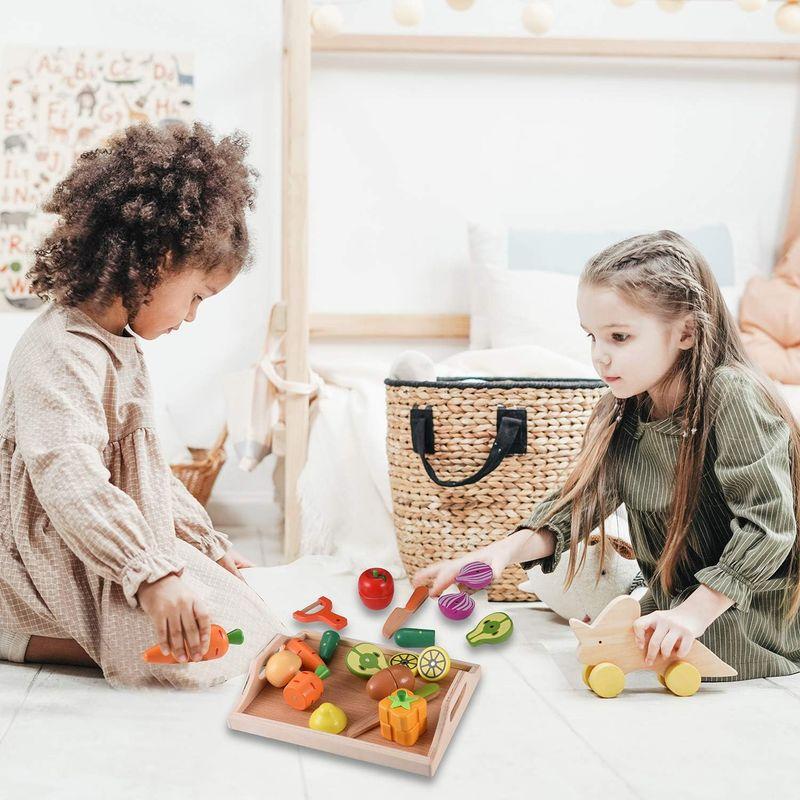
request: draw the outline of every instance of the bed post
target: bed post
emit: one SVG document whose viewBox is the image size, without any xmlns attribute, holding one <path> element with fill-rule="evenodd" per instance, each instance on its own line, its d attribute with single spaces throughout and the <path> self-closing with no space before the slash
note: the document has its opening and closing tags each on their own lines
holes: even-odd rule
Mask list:
<svg viewBox="0 0 800 800">
<path fill-rule="evenodd" d="M 307 236 L 308 214 L 308 101 L 310 74 L 310 0 L 284 0 L 283 105 L 282 225 L 282 300 L 285 308 L 286 328 L 284 347 L 286 378 L 291 381 L 308 382 L 308 247 Z M 284 555 L 287 560 L 295 559 L 298 553 L 300 534 L 300 511 L 297 489 L 298 479 L 305 462 L 309 422 L 309 398 L 303 395 L 285 394 L 284 399 L 285 446 L 284 479 Z"/>
</svg>

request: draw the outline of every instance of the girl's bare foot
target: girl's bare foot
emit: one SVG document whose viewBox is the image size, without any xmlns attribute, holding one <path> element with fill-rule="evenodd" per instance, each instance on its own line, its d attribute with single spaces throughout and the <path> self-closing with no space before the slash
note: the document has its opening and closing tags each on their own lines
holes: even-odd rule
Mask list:
<svg viewBox="0 0 800 800">
<path fill-rule="evenodd" d="M 25 663 L 44 663 L 94 667 L 98 666 L 80 645 L 74 639 L 60 639 L 33 635 L 30 639 L 25 655 Z"/>
</svg>

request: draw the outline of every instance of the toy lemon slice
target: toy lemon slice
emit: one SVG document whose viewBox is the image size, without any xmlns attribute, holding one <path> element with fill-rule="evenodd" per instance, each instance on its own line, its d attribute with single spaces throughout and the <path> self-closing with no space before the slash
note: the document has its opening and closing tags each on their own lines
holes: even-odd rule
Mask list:
<svg viewBox="0 0 800 800">
<path fill-rule="evenodd" d="M 347 654 L 346 659 L 346 665 L 349 671 L 359 677 L 366 679 L 383 669 L 389 667 L 384 653 L 376 646 L 369 643 L 359 643 L 352 647 Z"/>
<path fill-rule="evenodd" d="M 417 673 L 418 662 L 419 660 L 417 654 L 409 652 L 401 652 L 393 655 L 389 661 L 390 665 L 400 665 L 407 666 L 413 673 Z"/>
<path fill-rule="evenodd" d="M 437 681 L 446 677 L 450 670 L 451 664 L 449 656 L 445 650 L 438 646 L 431 646 L 422 651 L 419 657 L 419 662 L 417 668 L 418 674 L 424 679 L 430 681 Z"/>
</svg>

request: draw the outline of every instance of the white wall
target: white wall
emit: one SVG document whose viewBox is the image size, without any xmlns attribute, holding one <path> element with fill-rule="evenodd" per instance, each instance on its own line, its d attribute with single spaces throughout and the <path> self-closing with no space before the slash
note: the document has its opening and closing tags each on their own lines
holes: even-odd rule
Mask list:
<svg viewBox="0 0 800 800">
<path fill-rule="evenodd" d="M 465 224 L 468 219 L 498 219 L 556 228 L 679 227 L 721 221 L 732 227 L 740 276 L 770 269 L 780 241 L 791 175 L 797 111 L 798 66 L 790 64 L 612 61 L 569 59 L 496 59 L 315 56 L 312 88 L 310 261 L 313 311 L 466 312 Z M 24 4 L 5 3 L 0 44 L 49 44 L 194 50 L 198 115 L 222 132 L 241 127 L 252 137 L 252 161 L 262 174 L 258 209 L 252 220 L 257 267 L 204 307 L 197 321 L 178 335 L 150 344 L 146 349 L 159 399 L 169 404 L 189 442 L 209 441 L 222 421 L 221 375 L 253 362 L 261 344 L 267 311 L 280 292 L 280 91 L 281 3 L 277 0 L 245 0 L 224 4 L 201 0 L 115 2 L 32 0 Z M 551 35 L 788 40 L 773 24 L 774 2 L 765 13 L 745 14 L 730 0 L 693 0 L 677 16 L 660 13 L 652 0 L 621 10 L 606 0 L 552 0 L 559 16 Z M 442 0 L 427 0 L 427 18 L 417 32 L 520 34 L 520 0 L 478 0 L 472 12 L 452 12 Z M 349 30 L 400 32 L 391 20 L 389 0 L 342 2 Z M 268 463 L 248 477 L 229 464 L 218 482 L 217 495 L 271 492 Z M 315 347 L 316 355 L 344 355 L 365 351 L 352 345 Z M 436 355 L 453 348 L 440 345 L 428 349 Z"/>
</svg>

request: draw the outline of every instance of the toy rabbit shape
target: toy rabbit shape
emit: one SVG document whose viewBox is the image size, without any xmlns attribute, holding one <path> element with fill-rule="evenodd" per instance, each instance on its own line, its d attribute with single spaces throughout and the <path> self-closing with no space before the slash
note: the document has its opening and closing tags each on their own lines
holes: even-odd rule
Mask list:
<svg viewBox="0 0 800 800">
<path fill-rule="evenodd" d="M 652 665 L 645 665 L 646 650 L 637 647 L 632 624 L 641 616 L 641 608 L 638 601 L 629 595 L 621 595 L 610 602 L 590 625 L 572 617 L 569 623 L 578 640 L 577 659 L 584 664 L 583 681 L 600 697 L 615 697 L 623 690 L 626 673 L 641 669 L 656 670 L 660 682 L 677 696 L 690 696 L 699 689 L 701 677 L 715 677 L 736 676 L 737 672 L 696 639 L 685 659 L 673 655 L 665 657 L 659 653 Z"/>
</svg>

